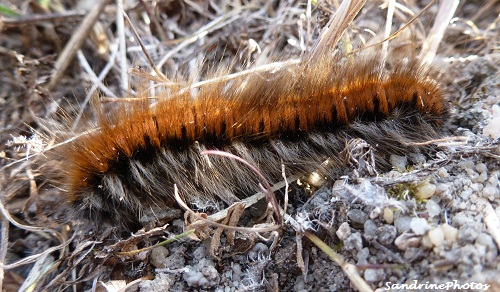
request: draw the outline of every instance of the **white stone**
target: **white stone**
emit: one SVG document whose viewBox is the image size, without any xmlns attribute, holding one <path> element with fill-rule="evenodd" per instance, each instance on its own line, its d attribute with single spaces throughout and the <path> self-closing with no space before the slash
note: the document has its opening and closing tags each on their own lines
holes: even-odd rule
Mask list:
<svg viewBox="0 0 500 292">
<path fill-rule="evenodd" d="M 443 229 L 439 227 L 437 227 L 429 231 L 428 235 L 430 240 L 434 246 L 439 247 L 437 246 L 441 246 L 445 238 L 445 235 Z"/>
<path fill-rule="evenodd" d="M 489 199 L 491 201 L 493 201 L 499 194 L 499 189 L 496 187 L 489 184 L 487 186 L 483 188 L 482 193 L 482 197 Z"/>
<path fill-rule="evenodd" d="M 336 232 L 336 234 L 339 238 L 339 239 L 343 241 L 344 240 L 348 238 L 351 233 L 351 229 L 348 223 L 346 222 L 345 222 L 341 224 Z"/>
<path fill-rule="evenodd" d="M 439 205 L 434 201 L 432 200 L 428 200 L 426 204 L 426 208 L 428 213 L 430 217 L 434 217 L 439 215 L 441 213 L 441 209 Z"/>
<path fill-rule="evenodd" d="M 487 167 L 486 164 L 482 163 L 480 163 L 476 165 L 476 171 L 478 171 L 480 173 L 487 171 Z"/>
<path fill-rule="evenodd" d="M 430 249 L 434 247 L 434 245 L 429 237 L 429 235 L 426 235 L 422 237 L 421 244 L 424 247 Z"/>
<path fill-rule="evenodd" d="M 500 116 L 498 116 L 496 117 L 491 119 L 487 125 L 483 128 L 483 134 L 484 136 L 488 136 L 494 139 L 496 139 L 500 137 Z"/>
<path fill-rule="evenodd" d="M 416 196 L 421 199 L 427 199 L 429 198 L 435 193 L 436 189 L 436 185 L 428 183 L 419 188 L 419 189 L 417 192 Z"/>
<path fill-rule="evenodd" d="M 386 223 L 391 224 L 394 222 L 394 213 L 391 208 L 385 207 L 383 213 L 383 219 L 384 219 Z"/>
<path fill-rule="evenodd" d="M 458 236 L 458 229 L 452 226 L 445 223 L 441 225 L 441 229 L 443 230 L 444 238 L 448 241 L 453 242 L 457 240 Z"/>
<path fill-rule="evenodd" d="M 411 230 L 417 235 L 423 235 L 429 228 L 429 226 L 426 219 L 422 218 L 412 218 L 410 225 Z"/>
</svg>

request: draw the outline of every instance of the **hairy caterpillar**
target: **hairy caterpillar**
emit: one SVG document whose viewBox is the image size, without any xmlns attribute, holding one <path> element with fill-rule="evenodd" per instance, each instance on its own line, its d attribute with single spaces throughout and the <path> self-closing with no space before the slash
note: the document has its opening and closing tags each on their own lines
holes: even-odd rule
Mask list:
<svg viewBox="0 0 500 292">
<path fill-rule="evenodd" d="M 180 90 L 169 97 L 162 97 L 153 108 L 145 101 L 128 103 L 111 112 L 98 109 L 99 129 L 66 145 L 59 153 L 66 159 L 64 184 L 67 191 L 67 202 L 78 214 L 95 222 L 106 220 L 124 226 L 137 221 L 145 210 L 159 208 L 172 204 L 173 186 L 176 182 L 186 201 L 198 203 L 220 201 L 231 203 L 257 190 L 258 181 L 254 174 L 241 167 L 238 163 L 221 157 L 199 155 L 203 149 L 217 149 L 230 152 L 243 158 L 259 168 L 271 182 L 280 179 L 282 163 L 288 172 L 313 171 L 328 157 L 333 169 L 343 163 L 339 155 L 349 138 L 363 138 L 379 152 L 400 154 L 418 149 L 405 146 L 408 142 L 419 142 L 438 137 L 447 112 L 441 91 L 429 68 L 414 60 L 401 60 L 389 69 L 381 65 L 378 56 L 367 58 L 341 58 L 327 55 L 311 63 L 304 62 L 272 72 L 256 73 L 229 81 L 201 86 L 195 98 L 189 90 Z"/>
</svg>

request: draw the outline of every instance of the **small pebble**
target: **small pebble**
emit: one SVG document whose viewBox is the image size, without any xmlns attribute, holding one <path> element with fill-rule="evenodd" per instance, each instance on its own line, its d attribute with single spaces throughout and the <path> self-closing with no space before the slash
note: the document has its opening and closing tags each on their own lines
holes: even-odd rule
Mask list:
<svg viewBox="0 0 500 292">
<path fill-rule="evenodd" d="M 242 275 L 241 265 L 238 263 L 232 263 L 232 279 L 236 281 L 240 281 L 241 273 Z"/>
<path fill-rule="evenodd" d="M 428 236 L 433 245 L 437 247 L 441 246 L 445 238 L 445 235 L 443 229 L 439 227 L 437 227 L 429 231 Z"/>
<path fill-rule="evenodd" d="M 442 178 L 448 178 L 450 176 L 447 170 L 445 169 L 447 168 L 442 167 L 437 170 L 437 172 L 438 176 Z"/>
<path fill-rule="evenodd" d="M 499 189 L 489 184 L 487 186 L 483 188 L 482 193 L 481 192 L 482 197 L 486 198 L 491 201 L 494 201 L 499 195 Z"/>
<path fill-rule="evenodd" d="M 450 201 L 454 198 L 454 194 L 452 193 L 450 184 L 439 184 L 436 189 L 436 194 L 438 194 L 440 198 L 441 198 L 446 201 Z"/>
<path fill-rule="evenodd" d="M 363 265 L 368 263 L 369 252 L 369 248 L 367 247 L 366 247 L 362 249 L 357 253 L 357 264 L 359 265 Z"/>
<path fill-rule="evenodd" d="M 339 239 L 343 241 L 347 239 L 351 233 L 351 229 L 348 223 L 347 222 L 343 222 L 339 227 L 337 231 L 336 230 L 336 234 L 339 238 Z"/>
<path fill-rule="evenodd" d="M 435 193 L 436 189 L 436 185 L 428 183 L 418 189 L 416 196 L 421 199 L 427 199 L 429 198 Z"/>
<path fill-rule="evenodd" d="M 169 253 L 168 249 L 162 246 L 159 246 L 151 250 L 151 263 L 157 268 L 165 268 L 165 260 L 167 256 L 168 258 Z"/>
<path fill-rule="evenodd" d="M 486 261 L 493 262 L 496 258 L 498 255 L 498 251 L 496 247 L 496 245 L 493 239 L 490 235 L 485 233 L 481 233 L 476 240 L 476 244 L 482 245 L 486 247 L 486 253 L 485 258 L 486 256 Z"/>
<path fill-rule="evenodd" d="M 476 171 L 480 173 L 487 171 L 487 167 L 486 164 L 482 163 L 480 163 L 476 165 Z"/>
<path fill-rule="evenodd" d="M 483 134 L 484 136 L 488 136 L 494 139 L 496 139 L 500 137 L 500 117 L 494 117 L 496 118 L 492 118 L 489 122 L 483 129 Z"/>
<path fill-rule="evenodd" d="M 421 244 L 422 246 L 428 249 L 430 249 L 434 247 L 434 245 L 428 235 L 426 235 L 422 237 Z"/>
<path fill-rule="evenodd" d="M 347 215 L 353 224 L 361 225 L 365 224 L 364 223 L 368 218 L 367 214 L 361 210 L 355 209 L 351 209 L 353 210 L 348 211 Z"/>
<path fill-rule="evenodd" d="M 423 235 L 429 228 L 429 226 L 426 219 L 422 218 L 412 218 L 411 220 L 410 227 L 415 234 L 419 235 Z"/>
<path fill-rule="evenodd" d="M 426 204 L 426 208 L 428 213 L 430 217 L 434 217 L 438 216 L 441 212 L 441 208 L 436 202 L 432 200 L 428 200 Z"/>
<path fill-rule="evenodd" d="M 357 233 L 353 233 L 345 240 L 344 241 L 344 246 L 346 250 L 355 250 L 359 251 L 360 250 L 363 248 L 362 242 L 362 238 L 360 233 L 356 232 Z"/>
<path fill-rule="evenodd" d="M 420 153 L 413 153 L 409 155 L 411 160 L 416 164 L 424 164 L 426 161 L 426 156 Z"/>
<path fill-rule="evenodd" d="M 397 234 L 401 234 L 405 232 L 406 231 L 410 230 L 410 224 L 412 219 L 409 217 L 400 217 L 396 219 L 395 218 L 394 225 L 399 233 Z"/>
<path fill-rule="evenodd" d="M 479 175 L 479 174 L 472 169 L 467 169 L 466 171 L 469 177 L 472 181 L 476 181 L 478 179 Z"/>
<path fill-rule="evenodd" d="M 383 211 L 379 208 L 381 207 L 375 207 L 370 213 L 369 218 L 371 219 L 375 219 L 379 217 L 382 212 Z"/>
<path fill-rule="evenodd" d="M 377 228 L 376 232 L 378 240 L 380 243 L 387 246 L 391 245 L 394 241 L 397 235 L 397 230 L 394 226 L 390 225 L 384 225 L 378 228 Z"/>
<path fill-rule="evenodd" d="M 415 247 L 419 246 L 421 241 L 421 237 L 408 233 L 403 233 L 395 239 L 394 244 L 401 250 L 406 250 L 409 248 Z"/>
<path fill-rule="evenodd" d="M 459 162 L 458 165 L 460 167 L 464 170 L 470 169 L 474 168 L 474 162 L 471 160 L 463 160 Z"/>
<path fill-rule="evenodd" d="M 364 277 L 367 282 L 377 282 L 383 280 L 385 277 L 385 273 L 383 269 L 366 269 L 364 272 Z"/>
<path fill-rule="evenodd" d="M 498 185 L 499 181 L 498 176 L 499 175 L 498 172 L 494 172 L 490 177 L 488 180 L 489 184 L 494 186 Z"/>
<path fill-rule="evenodd" d="M 441 229 L 443 230 L 444 237 L 447 241 L 452 242 L 456 241 L 458 237 L 458 229 L 452 226 L 445 223 L 441 225 Z"/>
<path fill-rule="evenodd" d="M 268 251 L 269 248 L 264 243 L 260 242 L 258 242 L 248 253 L 248 258 L 250 258 L 252 260 L 257 260 L 260 256 L 267 255 Z"/>
<path fill-rule="evenodd" d="M 217 269 L 215 269 L 214 264 L 211 260 L 202 259 L 193 267 L 188 266 L 184 268 L 182 277 L 188 286 L 193 287 L 201 287 L 206 288 L 213 287 L 219 283 L 220 277 L 218 273 Z"/>
<path fill-rule="evenodd" d="M 419 247 L 411 247 L 407 249 L 404 254 L 403 257 L 406 261 L 412 261 L 420 254 L 422 249 Z M 399 291 L 401 291 L 400 289 Z"/>
<path fill-rule="evenodd" d="M 472 189 L 468 188 L 466 189 L 465 189 L 460 193 L 460 197 L 464 200 L 468 200 L 470 196 L 473 192 Z"/>
<path fill-rule="evenodd" d="M 367 220 L 364 225 L 364 236 L 370 239 L 375 237 L 378 236 L 377 231 L 377 225 L 371 220 Z"/>
<path fill-rule="evenodd" d="M 394 222 L 394 213 L 391 208 L 385 207 L 383 213 L 383 218 L 386 223 L 391 224 Z"/>
<path fill-rule="evenodd" d="M 479 183 L 484 183 L 488 178 L 487 172 L 485 171 L 483 172 L 481 172 L 479 176 L 478 178 L 477 176 L 476 182 Z"/>
<path fill-rule="evenodd" d="M 484 187 L 483 183 L 475 183 L 470 186 L 471 190 L 472 188 L 473 193 L 477 193 L 481 191 Z"/>
<path fill-rule="evenodd" d="M 470 224 L 474 222 L 474 219 L 468 216 L 466 212 L 460 212 L 456 214 L 455 215 L 452 219 L 453 223 L 453 225 L 458 227 L 466 224 Z"/>
</svg>

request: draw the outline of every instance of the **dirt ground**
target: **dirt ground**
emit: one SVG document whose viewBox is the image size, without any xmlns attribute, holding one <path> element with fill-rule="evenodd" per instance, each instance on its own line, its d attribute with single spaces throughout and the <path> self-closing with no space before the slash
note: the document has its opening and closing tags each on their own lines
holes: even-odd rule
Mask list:
<svg viewBox="0 0 500 292">
<path fill-rule="evenodd" d="M 355 268 L 360 277 L 358 284 L 382 291 L 500 291 L 500 182 L 500 40 L 500 1 L 461 1 L 432 62 L 441 71 L 440 82 L 450 106 L 450 118 L 442 132 L 447 138 L 433 145 L 429 153 L 389 157 L 393 170 L 380 170 L 377 177 L 360 174 L 347 165 L 337 180 L 316 184 L 305 178 L 290 183 L 287 213 L 290 217 L 278 231 L 255 233 L 231 232 L 211 227 L 197 230 L 198 241 L 193 234 L 184 237 L 187 222 L 182 209 L 167 210 L 163 223 L 143 218 L 144 229 L 131 234 L 115 234 L 109 228 L 86 233 L 83 222 L 65 222 L 65 215 L 54 208 L 65 194 L 53 181 L 64 164 L 64 158 L 47 159 L 54 145 L 81 132 L 93 122 L 91 99 L 97 96 L 110 104 L 160 82 L 133 31 L 138 33 L 151 60 L 169 79 L 197 83 L 216 67 L 231 64 L 233 73 L 271 63 L 276 60 L 290 60 L 310 51 L 320 32 L 337 8 L 336 1 L 312 1 L 310 18 L 306 1 L 168 1 L 116 1 L 100 6 L 101 1 L 31 1 L 11 0 L 0 3 L 0 196 L 2 212 L 0 266 L 2 291 L 237 291 L 355 291 L 359 289 L 341 266 L 305 235 L 305 227 Z M 435 3 L 414 21 L 408 24 L 430 1 L 408 1 L 397 3 L 391 33 L 407 25 L 388 45 L 393 56 L 402 51 L 418 54 L 435 21 L 440 3 Z M 387 11 L 382 1 L 368 1 L 334 50 L 340 54 L 383 41 L 382 37 Z M 236 226 L 251 227 L 258 217 L 265 217 L 266 204 L 262 200 L 242 213 Z M 79 29 L 84 21 L 90 21 L 88 34 Z M 157 244 L 175 236 L 181 237 L 163 246 Z M 89 11 L 97 11 L 95 20 L 88 20 Z M 282 187 L 276 194 L 282 203 L 284 191 Z M 65 55 L 67 47 L 73 47 L 72 54 Z M 124 19 L 120 3 L 130 20 Z"/>
</svg>

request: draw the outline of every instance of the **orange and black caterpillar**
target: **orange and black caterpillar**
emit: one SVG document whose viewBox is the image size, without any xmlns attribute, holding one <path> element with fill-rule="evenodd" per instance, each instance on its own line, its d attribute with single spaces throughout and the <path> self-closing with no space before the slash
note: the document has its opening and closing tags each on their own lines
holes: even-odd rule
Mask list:
<svg viewBox="0 0 500 292">
<path fill-rule="evenodd" d="M 324 57 L 314 63 L 304 63 L 280 69 L 276 72 L 256 73 L 230 81 L 201 86 L 196 98 L 187 90 L 177 92 L 172 98 L 164 97 L 152 108 L 148 102 L 136 102 L 121 106 L 110 113 L 98 112 L 99 129 L 68 144 L 60 153 L 65 159 L 65 185 L 67 202 L 78 215 L 97 223 L 104 220 L 123 226 L 136 222 L 144 210 L 160 208 L 172 204 L 174 182 L 187 201 L 202 206 L 218 201 L 230 203 L 257 191 L 258 181 L 255 175 L 236 162 L 223 157 L 199 155 L 204 149 L 219 149 L 239 156 L 258 167 L 271 182 L 281 180 L 281 164 L 285 165 L 287 172 L 314 171 L 329 157 L 333 168 L 343 164 L 339 155 L 348 139 L 361 138 L 371 144 L 378 152 L 399 154 L 419 150 L 405 145 L 410 142 L 420 142 L 438 137 L 447 113 L 441 90 L 430 69 L 416 61 L 401 60 L 389 70 L 383 67 L 376 57 L 354 62 L 352 58 Z"/>
</svg>

